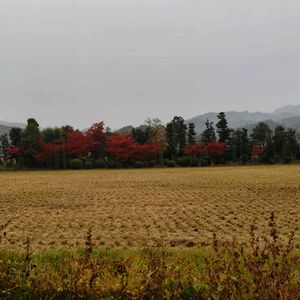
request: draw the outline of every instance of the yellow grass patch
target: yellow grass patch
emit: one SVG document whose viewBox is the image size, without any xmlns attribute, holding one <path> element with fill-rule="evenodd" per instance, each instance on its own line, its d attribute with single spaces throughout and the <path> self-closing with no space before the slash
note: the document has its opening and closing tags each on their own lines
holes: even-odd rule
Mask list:
<svg viewBox="0 0 300 300">
<path fill-rule="evenodd" d="M 33 249 L 74 248 L 81 246 L 83 238 L 88 228 L 92 227 L 94 241 L 96 246 L 129 248 L 138 248 L 158 243 L 168 247 L 185 247 L 210 244 L 213 231 L 222 240 L 231 240 L 233 235 L 241 242 L 249 242 L 249 228 L 252 223 L 256 224 L 260 233 L 265 234 L 271 211 L 275 211 L 280 232 L 287 238 L 289 233 L 300 226 L 300 165 L 283 166 L 230 167 L 130 170 L 108 170 L 21 172 L 0 173 L 0 225 L 11 219 L 13 220 L 7 229 L 6 238 L 2 238 L 0 245 L 12 247 L 23 245 L 27 235 L 32 239 Z M 300 228 L 296 235 L 296 245 L 300 249 Z"/>
</svg>

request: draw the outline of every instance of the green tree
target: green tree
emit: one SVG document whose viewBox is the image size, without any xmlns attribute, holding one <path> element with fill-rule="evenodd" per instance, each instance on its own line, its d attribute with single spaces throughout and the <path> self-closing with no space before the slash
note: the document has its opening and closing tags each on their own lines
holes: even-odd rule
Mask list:
<svg viewBox="0 0 300 300">
<path fill-rule="evenodd" d="M 231 130 L 228 126 L 228 122 L 226 116 L 224 112 L 220 112 L 217 117 L 219 121 L 218 122 L 216 125 L 219 139 L 218 141 L 222 143 L 227 143 L 229 140 L 231 132 Z"/>
<path fill-rule="evenodd" d="M 160 153 L 156 154 L 156 159 L 158 163 L 163 164 L 163 154 L 167 146 L 166 128 L 164 126 L 160 119 L 156 118 L 147 118 L 145 121 L 145 126 L 147 127 L 148 135 L 149 136 L 147 142 L 151 144 L 158 144 L 162 145 Z"/>
<path fill-rule="evenodd" d="M 173 123 L 168 123 L 166 126 L 166 138 L 167 142 L 166 155 L 167 157 L 172 159 L 176 158 L 177 154 L 177 150 L 176 133 Z"/>
<path fill-rule="evenodd" d="M 8 137 L 8 135 L 6 134 L 0 136 L 0 162 L 2 162 L 4 166 L 7 166 L 7 164 L 9 160 L 10 156 L 8 152 L 8 149 L 10 145 Z"/>
<path fill-rule="evenodd" d="M 286 132 L 284 127 L 280 125 L 275 128 L 273 139 L 274 143 L 274 147 L 276 155 L 276 157 L 280 160 L 282 160 L 284 158 L 284 154 L 286 141 Z"/>
<path fill-rule="evenodd" d="M 60 165 L 61 169 L 66 169 L 67 167 L 68 162 L 67 159 L 65 148 L 62 148 L 60 151 Z"/>
<path fill-rule="evenodd" d="M 260 122 L 255 126 L 251 135 L 251 140 L 252 138 L 253 143 L 257 144 L 261 146 L 266 146 L 267 143 L 270 142 L 271 137 L 272 135 L 272 131 L 269 126 L 265 123 L 264 122 Z"/>
<path fill-rule="evenodd" d="M 186 145 L 186 137 L 187 125 L 186 125 L 184 120 L 182 117 L 176 116 L 173 120 L 172 122 L 174 123 L 176 134 L 177 143 L 178 147 L 178 155 L 180 156 L 184 155 L 183 150 Z"/>
<path fill-rule="evenodd" d="M 213 127 L 213 122 L 210 122 L 208 119 L 205 123 L 206 128 L 201 135 L 201 140 L 206 143 L 215 142 L 216 140 L 216 135 L 214 125 Z"/>
<path fill-rule="evenodd" d="M 250 142 L 248 137 L 248 133 L 247 129 L 243 128 L 242 129 L 238 129 L 232 132 L 232 136 L 230 140 L 230 145 L 232 149 L 233 153 L 233 157 L 243 163 L 245 163 L 249 160 L 251 153 L 251 147 Z"/>
<path fill-rule="evenodd" d="M 132 135 L 134 140 L 140 144 L 142 145 L 146 143 L 148 141 L 149 137 L 149 129 L 147 128 L 142 128 L 144 129 L 138 128 L 133 128 L 132 131 Z"/>
<path fill-rule="evenodd" d="M 170 141 L 170 147 L 168 148 L 170 155 L 171 153 L 171 158 L 176 158 L 176 157 L 184 155 L 184 154 L 183 150 L 186 145 L 186 136 L 187 126 L 183 118 L 179 116 L 175 116 L 171 122 L 167 124 L 166 130 L 168 143 L 168 145 Z"/>
<path fill-rule="evenodd" d="M 28 119 L 26 128 L 25 129 L 22 134 L 21 141 L 20 140 L 21 148 L 27 150 L 23 153 L 25 153 L 22 158 L 23 158 L 23 162 L 26 166 L 30 167 L 35 166 L 35 156 L 40 150 L 40 144 L 41 136 L 39 128 L 39 125 L 35 119 L 31 118 L 32 119 Z"/>
<path fill-rule="evenodd" d="M 20 146 L 20 142 L 22 137 L 22 132 L 24 131 L 22 129 L 17 127 L 13 127 L 13 129 L 12 127 L 9 133 L 9 138 L 12 146 Z"/>
<path fill-rule="evenodd" d="M 55 143 L 63 136 L 63 132 L 62 128 L 46 128 L 41 131 L 41 136 L 43 139 L 45 143 Z"/>
<path fill-rule="evenodd" d="M 188 126 L 188 143 L 189 145 L 197 143 L 196 142 L 196 137 L 195 124 L 193 123 L 189 123 Z"/>
<path fill-rule="evenodd" d="M 285 162 L 289 162 L 291 160 L 295 159 L 295 158 L 297 155 L 299 148 L 299 147 L 296 136 L 296 130 L 290 129 L 290 128 L 286 130 L 286 136 L 285 134 L 286 139 L 285 146 L 285 153 L 284 160 Z"/>
</svg>

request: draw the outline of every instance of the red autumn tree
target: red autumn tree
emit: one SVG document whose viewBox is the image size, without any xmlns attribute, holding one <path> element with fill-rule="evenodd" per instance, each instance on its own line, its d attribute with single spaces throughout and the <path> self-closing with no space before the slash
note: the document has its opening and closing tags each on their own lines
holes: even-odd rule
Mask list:
<svg viewBox="0 0 300 300">
<path fill-rule="evenodd" d="M 258 156 L 258 157 L 264 152 L 264 148 L 262 146 L 255 144 L 252 146 L 252 156 Z"/>
<path fill-rule="evenodd" d="M 63 140 L 62 142 L 62 146 L 66 152 L 66 153 L 69 158 L 78 158 L 82 156 L 87 155 L 91 149 L 91 144 L 89 139 L 86 135 L 79 131 L 71 131 Z"/>
<path fill-rule="evenodd" d="M 94 158 L 99 158 L 99 157 L 104 155 L 107 138 L 104 132 L 104 124 L 105 123 L 101 122 L 100 123 L 96 123 L 91 126 L 88 130 L 86 134 L 87 137 L 90 143 L 90 151 L 91 151 Z"/>
<path fill-rule="evenodd" d="M 56 152 L 60 150 L 61 146 L 62 145 L 51 143 L 45 143 L 42 139 L 40 142 L 40 149 L 41 149 L 39 153 L 35 155 L 35 158 L 38 164 L 45 166 L 47 166 L 54 160 L 55 154 Z"/>
<path fill-rule="evenodd" d="M 7 148 L 8 153 L 11 155 L 19 155 L 21 152 L 21 148 L 19 147 L 11 147 Z"/>
<path fill-rule="evenodd" d="M 162 146 L 161 144 L 151 143 L 146 143 L 142 145 L 138 144 L 134 147 L 136 147 L 136 157 L 137 159 L 146 160 L 144 161 L 154 159 L 158 153 L 162 150 Z"/>
<path fill-rule="evenodd" d="M 148 160 L 153 158 L 157 154 L 161 151 L 162 145 L 155 143 L 146 143 L 142 145 L 134 141 L 134 140 L 131 134 L 121 134 L 117 135 L 112 135 L 107 138 L 108 149 L 108 153 L 115 159 L 127 159 L 131 158 L 143 160 Z"/>
<path fill-rule="evenodd" d="M 208 143 L 206 147 L 208 154 L 212 155 L 213 156 L 219 156 L 223 154 L 226 148 L 226 144 L 225 143 L 211 142 L 213 143 Z"/>
<path fill-rule="evenodd" d="M 196 144 L 192 144 L 185 146 L 184 151 L 185 154 L 187 155 L 194 156 L 198 156 L 202 154 L 206 153 L 206 145 L 203 143 L 194 143 Z"/>
<path fill-rule="evenodd" d="M 115 159 L 125 159 L 132 158 L 136 153 L 140 145 L 134 141 L 131 134 L 120 134 L 118 135 L 113 135 L 108 137 L 108 153 Z"/>
<path fill-rule="evenodd" d="M 13 147 L 9 147 L 8 146 L 7 151 L 11 158 L 15 160 L 16 164 L 20 163 L 19 162 L 20 156 L 22 152 L 22 149 L 21 148 L 16 146 L 11 146 Z"/>
</svg>

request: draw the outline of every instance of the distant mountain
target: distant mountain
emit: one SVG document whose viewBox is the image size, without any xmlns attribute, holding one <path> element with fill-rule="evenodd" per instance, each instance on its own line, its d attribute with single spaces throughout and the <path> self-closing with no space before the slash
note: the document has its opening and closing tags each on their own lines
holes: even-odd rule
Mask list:
<svg viewBox="0 0 300 300">
<path fill-rule="evenodd" d="M 277 126 L 282 125 L 281 123 L 276 122 L 271 119 L 267 120 L 262 121 L 267 124 L 272 131 L 274 131 Z M 246 125 L 242 127 L 246 129 L 247 129 L 249 133 L 251 133 L 256 125 L 258 124 L 256 123 L 252 123 L 250 124 L 246 124 Z"/>
<path fill-rule="evenodd" d="M 25 123 L 11 122 L 1 121 L 0 119 L 0 125 L 3 125 L 9 127 L 16 127 L 25 128 L 26 126 L 26 124 Z"/>
<path fill-rule="evenodd" d="M 11 128 L 16 127 L 25 128 L 26 125 L 22 123 L 16 123 L 1 121 L 0 119 L 0 135 L 7 134 L 8 134 L 11 129 Z"/>
<path fill-rule="evenodd" d="M 131 133 L 134 128 L 132 125 L 128 125 L 130 126 L 121 127 L 123 128 L 117 130 L 116 133 L 121 134 L 127 134 Z"/>
<path fill-rule="evenodd" d="M 276 109 L 273 113 L 254 112 L 244 111 L 240 112 L 236 111 L 229 111 L 225 112 L 227 117 L 228 122 L 230 127 L 234 129 L 241 128 L 246 128 L 250 133 L 258 122 L 263 122 L 267 123 L 269 127 L 273 130 L 279 125 L 295 129 L 300 132 L 300 105 L 289 105 Z M 205 124 L 206 120 L 213 121 L 215 125 L 218 121 L 217 117 L 218 113 L 216 112 L 210 112 L 185 120 L 186 124 L 190 123 L 194 123 L 196 132 L 199 134 L 203 132 L 205 128 Z M 133 126 L 126 126 L 116 131 L 116 132 L 126 134 L 132 132 Z M 145 125 L 142 125 L 136 128 L 145 129 Z"/>
<path fill-rule="evenodd" d="M 300 115 L 300 104 L 298 105 L 290 105 L 284 106 L 275 110 L 274 113 L 275 115 L 279 115 L 290 114 L 290 116 Z"/>
<path fill-rule="evenodd" d="M 231 111 L 225 112 L 227 117 L 228 121 L 230 127 L 235 129 L 244 127 L 248 129 L 250 133 L 258 122 L 264 122 L 268 124 L 273 131 L 276 126 L 281 125 L 295 129 L 300 132 L 300 104 L 298 105 L 289 105 L 276 109 L 273 113 L 254 112 L 244 111 L 240 112 L 236 111 Z M 205 124 L 206 120 L 213 121 L 215 125 L 218 120 L 217 118 L 218 112 L 209 112 L 192 118 L 187 120 L 186 119 L 186 123 L 195 123 L 195 127 L 197 134 L 202 133 L 205 128 Z M 10 122 L 0 121 L 0 135 L 4 133 L 8 133 L 12 127 L 18 127 L 25 128 L 26 124 L 22 123 L 16 123 Z M 126 126 L 116 131 L 118 133 L 124 134 L 131 133 L 134 127 L 130 125 L 131 126 Z M 145 125 L 140 125 L 138 128 L 145 130 Z"/>
<path fill-rule="evenodd" d="M 0 136 L 4 134 L 8 134 L 11 128 L 11 127 L 3 125 L 0 124 Z"/>
<path fill-rule="evenodd" d="M 276 110 L 272 113 L 252 112 L 244 111 L 243 112 L 231 111 L 225 112 L 227 117 L 228 121 L 230 127 L 235 129 L 244 127 L 251 131 L 255 126 L 258 122 L 264 122 L 268 124 L 273 131 L 277 125 L 281 125 L 295 129 L 300 131 L 300 105 L 291 105 L 280 108 Z M 215 123 L 218 122 L 217 115 L 219 113 L 211 112 L 201 115 L 199 115 L 186 121 L 186 123 L 195 123 L 195 126 L 197 133 L 201 133 L 205 128 L 205 123 L 207 119 Z"/>
<path fill-rule="evenodd" d="M 228 111 L 230 112 L 225 112 L 228 120 L 229 126 L 232 128 L 239 128 L 244 127 L 250 124 L 257 123 L 263 121 L 272 119 L 273 115 L 268 113 L 242 111 L 244 112 Z M 200 115 L 188 120 L 186 120 L 186 123 L 195 123 L 195 128 L 198 133 L 202 132 L 205 128 L 205 125 L 206 119 L 215 123 L 218 121 L 217 117 L 218 113 L 214 113 L 212 112 L 201 115 Z"/>
</svg>

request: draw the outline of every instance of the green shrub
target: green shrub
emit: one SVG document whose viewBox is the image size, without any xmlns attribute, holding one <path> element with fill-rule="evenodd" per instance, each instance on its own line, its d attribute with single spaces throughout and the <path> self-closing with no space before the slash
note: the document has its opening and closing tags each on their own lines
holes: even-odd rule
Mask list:
<svg viewBox="0 0 300 300">
<path fill-rule="evenodd" d="M 145 162 L 141 161 L 136 161 L 134 165 L 135 168 L 144 168 L 146 166 Z"/>
<path fill-rule="evenodd" d="M 72 159 L 71 161 L 70 159 L 69 165 L 71 169 L 82 169 L 83 167 L 83 161 L 80 159 Z"/>
<path fill-rule="evenodd" d="M 85 162 L 85 168 L 88 169 L 92 169 L 94 166 L 93 162 L 89 160 Z"/>
<path fill-rule="evenodd" d="M 206 159 L 202 159 L 200 162 L 201 166 L 204 167 L 211 165 L 210 164 L 208 160 Z"/>
<path fill-rule="evenodd" d="M 105 168 L 106 166 L 106 161 L 103 159 L 97 159 L 94 164 L 95 168 Z"/>
<path fill-rule="evenodd" d="M 125 168 L 133 168 L 135 165 L 135 161 L 131 159 L 126 160 L 122 161 L 122 167 Z"/>
<path fill-rule="evenodd" d="M 191 159 L 190 162 L 190 166 L 193 167 L 198 167 L 199 165 L 199 160 L 197 159 Z"/>
<path fill-rule="evenodd" d="M 165 163 L 167 167 L 176 167 L 176 161 L 172 160 L 166 160 Z"/>
<path fill-rule="evenodd" d="M 190 159 L 189 157 L 181 157 L 176 160 L 176 164 L 182 167 L 187 167 L 189 165 Z"/>
<path fill-rule="evenodd" d="M 122 168 L 122 164 L 120 162 L 114 161 L 110 161 L 108 164 L 108 168 L 113 169 L 115 169 Z"/>
<path fill-rule="evenodd" d="M 148 167 L 151 168 L 155 167 L 156 165 L 156 161 L 153 160 L 148 162 Z"/>
</svg>

